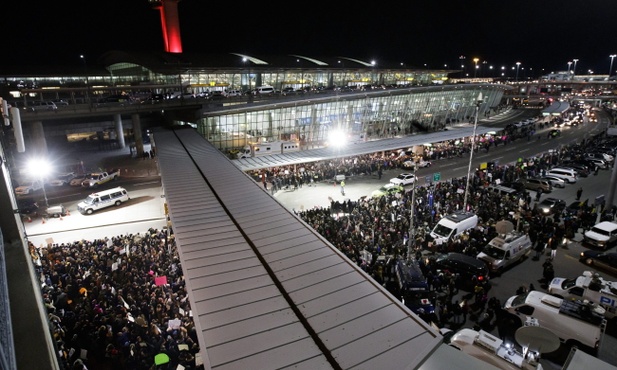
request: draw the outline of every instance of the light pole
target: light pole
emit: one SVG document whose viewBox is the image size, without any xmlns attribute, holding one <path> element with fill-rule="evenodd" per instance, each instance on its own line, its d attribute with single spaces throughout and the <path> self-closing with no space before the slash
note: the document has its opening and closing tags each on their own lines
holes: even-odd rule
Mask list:
<svg viewBox="0 0 617 370">
<path fill-rule="evenodd" d="M 407 257 L 408 260 L 411 259 L 412 253 L 415 246 L 415 234 L 416 230 L 414 221 L 415 203 L 415 192 L 417 177 L 416 179 L 416 174 L 417 164 L 414 164 L 413 171 L 413 180 L 411 192 L 412 192 L 411 198 L 410 213 L 409 239 Z"/>
<path fill-rule="evenodd" d="M 573 69 L 573 77 L 572 79 L 574 80 L 576 73 L 576 68 L 577 62 L 580 60 L 578 59 L 573 59 L 574 64 Z"/>
<path fill-rule="evenodd" d="M 567 63 L 568 67 L 567 73 L 568 71 L 568 76 L 570 75 L 571 67 L 572 63 L 573 63 L 572 61 L 568 61 Z"/>
<path fill-rule="evenodd" d="M 90 89 L 89 82 L 88 69 L 87 62 L 85 57 L 82 53 L 80 56 L 80 58 L 84 64 L 85 73 L 86 85 L 87 90 L 86 91 L 86 99 L 89 103 L 90 101 L 89 93 Z"/>
<path fill-rule="evenodd" d="M 477 74 L 479 58 L 475 58 L 473 59 L 474 65 L 474 78 L 476 78 Z"/>
<path fill-rule="evenodd" d="M 516 74 L 515 81 L 518 81 L 519 71 L 521 63 L 522 62 L 516 62 Z"/>
<path fill-rule="evenodd" d="M 616 54 L 612 54 L 609 56 L 611 60 L 610 63 L 609 71 L 608 76 L 609 81 L 612 73 L 613 65 L 614 58 L 617 56 Z"/>
<path fill-rule="evenodd" d="M 253 90 L 252 92 L 251 75 L 250 69 L 251 63 L 249 59 L 245 57 L 244 56 L 242 60 L 248 67 L 247 79 L 248 85 L 248 101 L 251 102 L 252 100 Z"/>
<path fill-rule="evenodd" d="M 463 211 L 467 211 L 467 203 L 469 191 L 471 174 L 472 162 L 474 150 L 475 148 L 476 134 L 478 119 L 479 112 L 479 108 L 483 100 L 482 93 L 479 93 L 476 102 L 475 113 L 474 126 L 473 130 L 470 154 L 468 167 L 466 184 L 464 196 Z"/>
<path fill-rule="evenodd" d="M 43 160 L 31 160 L 28 164 L 28 169 L 31 174 L 37 176 L 41 184 L 43 192 L 46 210 L 49 206 L 45 186 L 45 178 L 49 171 L 49 167 L 48 163 Z"/>
<path fill-rule="evenodd" d="M 465 69 L 465 61 L 466 57 L 464 55 L 460 55 L 459 58 L 461 65 L 461 77 L 462 79 Z"/>
</svg>

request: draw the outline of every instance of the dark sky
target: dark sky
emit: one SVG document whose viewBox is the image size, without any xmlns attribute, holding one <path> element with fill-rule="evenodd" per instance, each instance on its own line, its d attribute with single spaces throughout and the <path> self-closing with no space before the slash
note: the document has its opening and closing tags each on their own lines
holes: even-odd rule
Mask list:
<svg viewBox="0 0 617 370">
<path fill-rule="evenodd" d="M 270 1 L 248 1 L 180 0 L 179 8 L 183 47 L 185 52 L 218 54 L 232 52 L 246 53 L 257 56 L 297 54 L 309 56 L 346 56 L 360 59 L 403 63 L 411 67 L 443 68 L 444 64 L 453 69 L 459 69 L 461 55 L 465 56 L 470 70 L 475 56 L 498 69 L 521 61 L 521 75 L 525 69 L 550 71 L 566 70 L 568 61 L 578 57 L 577 73 L 607 74 L 610 67 L 610 55 L 617 52 L 615 25 L 617 17 L 617 1 L 613 0 L 474 0 L 375 1 L 371 2 L 313 1 L 280 2 Z M 158 12 L 152 10 L 147 0 L 118 0 L 96 1 L 59 0 L 52 2 L 13 0 L 3 3 L 2 28 L 6 43 L 1 65 L 35 65 L 80 64 L 79 55 L 84 53 L 90 61 L 111 50 L 163 52 L 162 32 Z"/>
</svg>

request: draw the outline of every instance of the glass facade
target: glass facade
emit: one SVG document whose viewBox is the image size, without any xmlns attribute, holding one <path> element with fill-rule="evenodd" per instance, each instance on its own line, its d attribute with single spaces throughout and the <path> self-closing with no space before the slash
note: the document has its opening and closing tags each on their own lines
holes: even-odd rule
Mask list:
<svg viewBox="0 0 617 370">
<path fill-rule="evenodd" d="M 472 122 L 478 98 L 482 93 L 479 115 L 486 114 L 497 108 L 507 87 L 503 85 L 487 85 L 460 86 L 455 85 L 394 90 L 390 93 L 373 97 L 369 94 L 358 94 L 347 96 L 343 99 L 332 98 L 317 102 L 301 101 L 285 104 L 267 105 L 260 109 L 246 109 L 224 114 L 216 113 L 204 116 L 197 124 L 197 130 L 216 147 L 223 151 L 242 148 L 257 143 L 299 141 L 302 149 L 328 145 L 332 132 L 341 132 L 352 141 L 376 139 L 410 134 L 414 132 L 440 130 L 455 122 Z"/>
</svg>

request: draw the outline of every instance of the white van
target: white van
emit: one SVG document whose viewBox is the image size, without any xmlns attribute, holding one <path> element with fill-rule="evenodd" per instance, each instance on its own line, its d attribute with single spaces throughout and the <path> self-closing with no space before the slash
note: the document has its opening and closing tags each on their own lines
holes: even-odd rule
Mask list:
<svg viewBox="0 0 617 370">
<path fill-rule="evenodd" d="M 526 233 L 520 233 L 513 231 L 513 232 L 493 238 L 484 249 L 484 250 L 477 255 L 477 258 L 485 262 L 491 271 L 491 272 L 500 274 L 505 268 L 525 258 L 531 253 L 532 245 L 530 238 Z"/>
<path fill-rule="evenodd" d="M 476 227 L 478 223 L 478 217 L 473 213 L 460 211 L 443 217 L 431 231 L 430 235 L 433 239 L 433 242 L 438 245 L 458 237 L 465 231 Z"/>
<path fill-rule="evenodd" d="M 594 303 L 569 300 L 564 300 L 543 292 L 534 290 L 524 294 L 510 297 L 504 304 L 504 309 L 520 320 L 520 325 L 534 325 L 546 328 L 555 334 L 563 341 L 570 345 L 585 346 L 595 352 L 599 349 L 600 343 L 606 326 L 605 309 Z"/>
<path fill-rule="evenodd" d="M 263 95 L 267 95 L 274 94 L 275 90 L 274 87 L 265 85 L 267 86 L 260 86 L 255 90 L 255 94 Z"/>
<path fill-rule="evenodd" d="M 556 167 L 546 171 L 546 175 L 549 175 L 563 179 L 567 182 L 571 184 L 576 183 L 578 178 L 578 176 L 576 170 L 569 168 L 560 168 Z"/>
<path fill-rule="evenodd" d="M 94 211 L 111 206 L 118 206 L 122 203 L 128 201 L 130 198 L 126 189 L 119 187 L 114 188 L 90 194 L 86 199 L 78 204 L 79 213 L 91 215 Z"/>
</svg>

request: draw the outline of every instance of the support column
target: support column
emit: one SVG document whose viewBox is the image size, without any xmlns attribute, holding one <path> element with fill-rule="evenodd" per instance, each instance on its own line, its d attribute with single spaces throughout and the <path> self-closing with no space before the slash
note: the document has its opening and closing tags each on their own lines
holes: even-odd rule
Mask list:
<svg viewBox="0 0 617 370">
<path fill-rule="evenodd" d="M 132 121 L 133 133 L 136 151 L 137 158 L 141 158 L 143 156 L 144 150 L 143 140 L 141 130 L 140 118 L 139 114 L 132 114 Z"/>
<path fill-rule="evenodd" d="M 126 146 L 125 141 L 123 127 L 121 116 L 119 113 L 114 116 L 115 128 L 117 136 L 117 140 L 119 148 L 123 149 Z"/>
<path fill-rule="evenodd" d="M 30 147 L 29 149 L 34 152 L 39 156 L 45 156 L 48 154 L 48 150 L 43 127 L 42 121 L 35 121 L 30 124 L 31 140 Z M 27 146 L 25 150 L 28 150 Z"/>
</svg>

